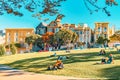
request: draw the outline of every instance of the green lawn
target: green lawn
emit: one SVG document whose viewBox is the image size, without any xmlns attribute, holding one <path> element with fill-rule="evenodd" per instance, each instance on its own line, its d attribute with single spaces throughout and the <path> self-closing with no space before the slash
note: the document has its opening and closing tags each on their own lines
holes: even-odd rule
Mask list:
<svg viewBox="0 0 120 80">
<path fill-rule="evenodd" d="M 107 50 L 107 55 L 108 57 L 109 53 L 113 53 L 115 61 L 115 63 L 113 64 L 94 64 L 97 62 L 101 63 L 100 62 L 100 61 L 103 56 L 98 56 L 98 51 L 99 53 L 100 49 L 88 49 L 84 50 L 72 50 L 70 54 L 66 53 L 64 52 L 66 51 L 60 51 L 56 52 L 57 54 L 58 55 L 68 55 L 70 58 L 64 61 L 63 60 L 64 65 L 64 69 L 60 70 L 52 71 L 48 71 L 46 70 L 48 65 L 51 64 L 51 65 L 55 63 L 58 56 L 55 57 L 51 57 L 49 56 L 55 52 L 49 52 L 37 53 L 33 53 L 19 54 L 7 56 L 0 57 L 0 64 L 3 64 L 11 66 L 11 67 L 27 71 L 33 72 L 46 74 L 59 75 L 70 76 L 84 78 L 119 78 L 120 74 L 120 53 L 115 52 L 114 50 L 110 52 L 108 51 Z"/>
</svg>

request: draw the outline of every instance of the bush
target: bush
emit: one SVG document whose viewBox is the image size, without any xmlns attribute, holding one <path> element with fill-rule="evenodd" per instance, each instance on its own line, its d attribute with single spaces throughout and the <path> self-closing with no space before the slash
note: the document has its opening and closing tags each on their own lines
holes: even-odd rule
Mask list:
<svg viewBox="0 0 120 80">
<path fill-rule="evenodd" d="M 13 44 L 11 44 L 10 49 L 10 50 L 12 54 L 16 54 L 17 53 L 17 49 L 15 45 Z"/>
<path fill-rule="evenodd" d="M 0 45 L 0 56 L 3 56 L 5 54 L 6 50 L 4 46 L 2 45 Z"/>
<path fill-rule="evenodd" d="M 21 48 L 21 44 L 19 43 L 14 43 L 14 44 L 17 48 Z M 4 47 L 9 48 L 9 44 Z M 10 48 L 11 46 L 13 44 L 10 44 Z"/>
<path fill-rule="evenodd" d="M 14 44 L 17 48 L 21 48 L 21 44 L 20 43 L 16 43 Z"/>
</svg>

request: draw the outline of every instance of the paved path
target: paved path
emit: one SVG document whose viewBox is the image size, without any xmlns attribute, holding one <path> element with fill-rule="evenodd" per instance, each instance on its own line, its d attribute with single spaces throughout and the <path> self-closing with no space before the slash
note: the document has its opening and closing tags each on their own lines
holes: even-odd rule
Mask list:
<svg viewBox="0 0 120 80">
<path fill-rule="evenodd" d="M 83 79 L 79 78 L 70 77 L 60 76 L 50 75 L 40 74 L 29 72 L 27 72 L 20 70 L 13 69 L 7 66 L 0 65 L 0 80 L 94 80 L 92 79 L 85 79 L 81 78 Z"/>
</svg>

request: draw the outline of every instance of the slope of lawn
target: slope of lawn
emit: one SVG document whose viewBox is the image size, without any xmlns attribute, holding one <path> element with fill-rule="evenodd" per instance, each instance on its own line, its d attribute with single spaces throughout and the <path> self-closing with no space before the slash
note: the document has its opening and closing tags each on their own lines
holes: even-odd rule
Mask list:
<svg viewBox="0 0 120 80">
<path fill-rule="evenodd" d="M 107 55 L 104 55 L 107 56 L 110 54 L 108 53 L 113 53 L 115 61 L 115 63 L 113 64 L 96 64 L 96 62 L 100 63 L 101 58 L 104 57 L 104 56 L 98 56 L 98 51 L 99 53 L 100 49 L 85 49 L 83 50 L 72 50 L 70 54 L 69 53 L 65 53 L 65 51 L 56 51 L 57 55 L 56 57 L 51 57 L 49 56 L 55 52 L 45 52 L 33 53 L 19 54 L 6 56 L 0 57 L 0 64 L 2 64 L 10 66 L 14 68 L 15 68 L 27 71 L 38 73 L 49 74 L 56 75 L 73 76 L 73 77 L 88 78 L 119 78 L 120 74 L 120 53 L 114 51 L 109 52 L 109 50 L 107 50 Z M 65 55 L 69 56 L 69 59 L 63 61 L 64 65 L 64 69 L 60 70 L 50 71 L 46 70 L 48 65 L 53 65 L 56 61 L 59 55 Z"/>
</svg>

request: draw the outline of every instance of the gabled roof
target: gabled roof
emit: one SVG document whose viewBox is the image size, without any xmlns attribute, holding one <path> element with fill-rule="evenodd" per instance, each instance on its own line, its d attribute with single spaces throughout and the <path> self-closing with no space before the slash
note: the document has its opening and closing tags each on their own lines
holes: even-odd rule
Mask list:
<svg viewBox="0 0 120 80">
<path fill-rule="evenodd" d="M 42 22 L 35 28 L 38 28 L 47 27 L 47 24 Z"/>
</svg>

